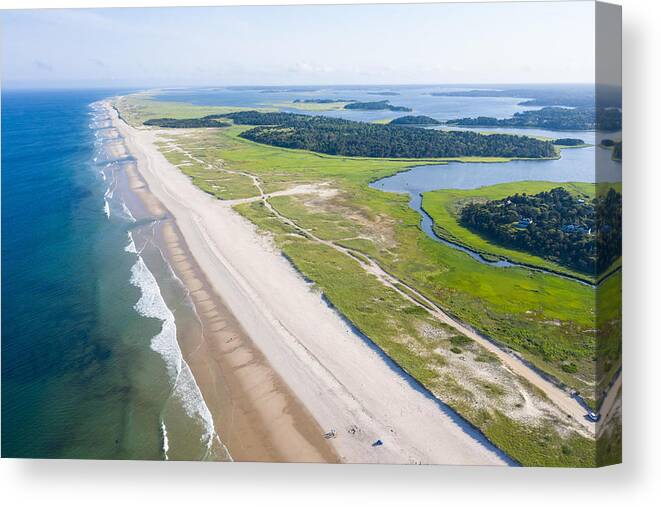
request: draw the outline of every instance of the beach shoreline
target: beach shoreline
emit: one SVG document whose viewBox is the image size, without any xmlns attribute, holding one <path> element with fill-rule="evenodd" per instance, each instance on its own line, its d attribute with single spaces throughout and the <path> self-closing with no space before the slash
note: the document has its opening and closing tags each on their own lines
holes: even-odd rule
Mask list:
<svg viewBox="0 0 661 507">
<path fill-rule="evenodd" d="M 126 165 L 124 189 L 131 210 L 139 209 L 138 218 L 151 223 L 151 239 L 187 295 L 195 316 L 195 323 L 177 321 L 177 339 L 186 363 L 191 370 L 212 416 L 216 433 L 234 461 L 269 462 L 338 462 L 338 458 L 331 445 L 323 439 L 321 430 L 305 408 L 271 368 L 224 303 L 213 290 L 188 248 L 173 216 L 152 193 L 137 169 L 140 160 Z M 116 143 L 113 155 L 129 157 L 133 154 L 120 138 Z"/>
<path fill-rule="evenodd" d="M 508 459 L 475 430 L 416 388 L 361 339 L 307 284 L 267 238 L 257 233 L 253 225 L 233 211 L 230 205 L 205 194 L 163 156 L 154 143 L 159 132 L 128 126 L 107 103 L 115 127 L 120 131 L 132 156 L 137 160 L 134 192 L 141 194 L 146 206 L 153 206 L 154 215 L 171 217 L 162 229 L 162 240 L 178 278 L 187 286 L 206 330 L 203 342 L 184 353 L 206 399 L 211 391 L 221 398 L 224 386 L 241 386 L 246 397 L 237 405 L 255 434 L 261 434 L 262 440 L 242 449 L 244 428 L 225 411 L 217 422 L 220 436 L 235 460 L 348 462 L 357 463 L 422 463 L 488 465 L 508 464 Z M 334 438 L 326 441 L 322 434 L 333 431 Z M 250 453 L 259 454 L 260 448 L 265 454 L 259 458 L 250 457 Z M 381 439 L 383 446 L 371 445 Z"/>
</svg>

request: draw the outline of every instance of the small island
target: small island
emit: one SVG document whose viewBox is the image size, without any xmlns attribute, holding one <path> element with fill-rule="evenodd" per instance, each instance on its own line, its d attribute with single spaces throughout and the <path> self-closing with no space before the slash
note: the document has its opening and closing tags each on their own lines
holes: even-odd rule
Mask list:
<svg viewBox="0 0 661 507">
<path fill-rule="evenodd" d="M 577 138 L 558 138 L 553 141 L 553 145 L 568 147 L 573 147 L 586 146 L 585 142 L 581 139 Z"/>
<path fill-rule="evenodd" d="M 382 91 L 380 92 L 370 92 L 366 93 L 369 95 L 384 96 L 399 96 L 400 94 L 401 93 L 390 91 Z"/>
<path fill-rule="evenodd" d="M 438 125 L 442 124 L 442 122 L 428 116 L 421 115 L 415 116 L 410 115 L 399 117 L 394 119 L 389 122 L 390 125 L 412 125 L 416 126 L 429 125 Z"/>
<path fill-rule="evenodd" d="M 368 110 L 372 111 L 381 110 L 387 110 L 397 112 L 409 112 L 413 110 L 407 107 L 401 106 L 395 106 L 390 104 L 389 100 L 381 100 L 383 101 L 361 102 L 353 102 L 349 104 L 345 105 L 344 109 L 351 110 Z"/>
</svg>

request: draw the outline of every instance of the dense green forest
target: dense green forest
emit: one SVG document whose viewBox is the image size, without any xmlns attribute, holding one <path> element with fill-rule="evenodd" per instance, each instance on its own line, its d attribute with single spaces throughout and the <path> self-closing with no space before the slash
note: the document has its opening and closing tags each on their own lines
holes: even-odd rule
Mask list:
<svg viewBox="0 0 661 507">
<path fill-rule="evenodd" d="M 392 125 L 440 125 L 442 122 L 428 116 L 421 115 L 417 116 L 404 116 L 396 118 L 389 122 Z"/>
<path fill-rule="evenodd" d="M 428 130 L 421 128 L 367 123 L 327 117 L 287 113 L 262 113 L 255 111 L 246 111 L 214 116 L 232 119 L 237 124 L 258 126 L 242 133 L 241 137 L 257 142 L 282 147 L 309 150 L 334 155 L 392 158 L 425 158 L 474 156 L 483 157 L 504 157 L 547 158 L 557 156 L 552 143 L 524 136 L 498 134 L 486 135 L 473 132 Z"/>
<path fill-rule="evenodd" d="M 597 217 L 597 233 L 596 237 L 597 247 L 597 272 L 601 273 L 605 270 L 616 260 L 622 255 L 622 197 L 620 193 L 611 188 L 606 194 L 598 197 L 595 201 L 595 206 Z"/>
<path fill-rule="evenodd" d="M 257 111 L 252 110 L 250 111 L 244 111 L 211 115 L 204 117 L 214 119 L 218 118 L 231 119 L 237 125 L 255 125 L 253 126 L 268 125 L 272 126 L 279 125 L 284 125 L 293 127 L 306 125 L 315 119 L 322 121 L 325 117 L 297 113 L 275 112 L 262 113 Z M 330 117 L 328 121 L 333 121 Z"/>
<path fill-rule="evenodd" d="M 621 255 L 621 194 L 612 189 L 605 195 L 590 201 L 575 197 L 562 187 L 534 195 L 516 194 L 499 200 L 469 203 L 459 212 L 462 225 L 502 245 L 523 250 L 589 274 L 601 273 Z"/>
<path fill-rule="evenodd" d="M 388 100 L 381 100 L 383 101 L 363 102 L 353 102 L 345 105 L 344 109 L 351 110 L 386 110 L 398 112 L 409 112 L 413 110 L 407 107 L 401 106 L 392 106 Z"/>
<path fill-rule="evenodd" d="M 583 140 L 582 139 L 574 138 L 558 138 L 560 139 L 555 139 L 553 142 L 554 145 L 563 146 L 580 146 L 585 144 Z"/>
<path fill-rule="evenodd" d="M 462 126 L 487 126 L 510 127 L 532 127 L 556 130 L 592 130 L 597 128 L 603 131 L 615 131 L 621 129 L 621 112 L 616 109 L 608 109 L 597 111 L 590 107 L 579 107 L 572 109 L 561 107 L 545 107 L 541 109 L 514 113 L 513 117 L 505 119 L 499 119 L 490 117 L 464 118 L 448 120 L 446 124 Z"/>
<path fill-rule="evenodd" d="M 144 125 L 151 126 L 156 126 L 164 128 L 211 128 L 226 127 L 230 125 L 228 122 L 219 121 L 214 118 L 218 115 L 212 115 L 201 118 L 178 119 L 168 118 L 161 118 L 151 119 L 144 122 Z"/>
</svg>

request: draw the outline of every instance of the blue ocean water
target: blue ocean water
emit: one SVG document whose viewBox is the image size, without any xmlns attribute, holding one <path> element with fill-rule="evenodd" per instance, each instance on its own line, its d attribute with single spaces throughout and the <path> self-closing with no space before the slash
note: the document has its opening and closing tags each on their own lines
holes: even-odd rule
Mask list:
<svg viewBox="0 0 661 507">
<path fill-rule="evenodd" d="M 113 161 L 107 146 L 118 141 L 99 110 L 90 106 L 96 101 L 114 94 L 109 90 L 88 91 L 11 91 L 2 93 L 2 457 L 148 459 L 182 459 L 209 458 L 209 441 L 214 429 L 200 415 L 205 407 L 195 384 L 177 385 L 181 370 L 187 370 L 177 345 L 174 316 L 164 302 L 178 290 L 162 263 L 159 250 L 142 245 L 135 249 L 140 233 L 123 201 L 117 201 L 117 182 L 127 161 Z M 171 292 L 161 297 L 164 286 Z"/>
</svg>

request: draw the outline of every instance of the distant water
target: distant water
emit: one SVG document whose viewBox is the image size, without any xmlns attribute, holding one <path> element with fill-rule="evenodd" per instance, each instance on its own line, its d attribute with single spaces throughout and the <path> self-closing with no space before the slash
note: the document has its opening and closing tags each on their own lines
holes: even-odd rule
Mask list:
<svg viewBox="0 0 661 507">
<path fill-rule="evenodd" d="M 389 119 L 409 114 L 428 115 L 440 120 L 445 120 L 458 117 L 489 116 L 499 118 L 507 118 L 518 112 L 537 108 L 533 108 L 517 105 L 527 97 L 516 98 L 506 97 L 468 97 L 434 96 L 430 93 L 463 89 L 455 87 L 426 85 L 422 86 L 334 86 L 278 88 L 268 87 L 205 88 L 199 89 L 165 90 L 157 95 L 157 100 L 187 102 L 199 105 L 241 106 L 248 107 L 267 107 L 289 101 L 322 98 L 351 99 L 365 102 L 387 100 L 393 105 L 409 107 L 414 112 L 371 111 L 363 110 L 340 110 L 320 112 L 308 112 L 308 114 L 325 115 L 359 121 L 368 121 Z M 286 111 L 307 113 L 301 110 L 282 108 Z M 384 92 L 398 95 L 382 95 Z"/>
<path fill-rule="evenodd" d="M 137 224 L 122 196 L 121 182 L 128 159 L 114 160 L 108 146 L 118 142 L 103 113 L 91 104 L 113 93 L 108 91 L 6 92 L 2 96 L 2 457 L 145 459 L 225 459 L 205 404 L 177 345 L 175 316 L 191 314 L 185 295 L 156 246 L 146 237 L 154 223 Z"/>
</svg>

